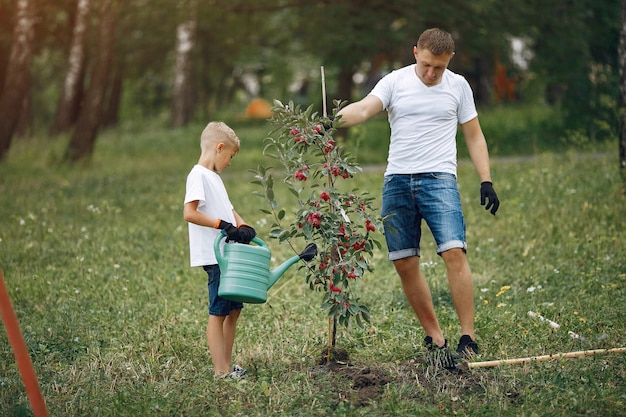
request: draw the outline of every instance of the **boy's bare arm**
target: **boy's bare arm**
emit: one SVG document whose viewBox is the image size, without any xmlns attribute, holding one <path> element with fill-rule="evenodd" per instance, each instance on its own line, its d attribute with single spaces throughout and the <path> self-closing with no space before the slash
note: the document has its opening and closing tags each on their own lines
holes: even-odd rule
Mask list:
<svg viewBox="0 0 626 417">
<path fill-rule="evenodd" d="M 186 203 L 184 206 L 183 215 L 185 221 L 202 226 L 213 227 L 217 224 L 219 219 L 213 218 L 205 215 L 197 210 L 199 201 L 197 200 Z"/>
<path fill-rule="evenodd" d="M 242 217 L 234 210 L 233 209 L 234 218 L 235 216 L 236 224 L 237 226 L 241 226 L 242 224 L 246 224 Z"/>
<path fill-rule="evenodd" d="M 211 227 L 216 227 L 221 220 L 217 218 L 213 218 L 205 215 L 197 210 L 199 201 L 197 200 L 186 203 L 184 207 L 183 213 L 185 221 L 202 226 Z M 242 217 L 233 209 L 233 213 L 236 221 L 236 226 L 240 226 L 246 224 Z"/>
</svg>

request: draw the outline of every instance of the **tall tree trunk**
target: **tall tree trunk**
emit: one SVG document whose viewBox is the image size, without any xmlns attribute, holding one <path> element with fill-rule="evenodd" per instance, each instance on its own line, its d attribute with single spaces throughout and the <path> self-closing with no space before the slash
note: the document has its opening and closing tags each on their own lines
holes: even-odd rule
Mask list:
<svg viewBox="0 0 626 417">
<path fill-rule="evenodd" d="M 14 136 L 18 138 L 23 138 L 27 137 L 30 133 L 30 129 L 33 124 L 33 113 L 31 95 L 27 93 L 23 98 L 21 106 L 17 123 L 14 132 Z"/>
<path fill-rule="evenodd" d="M 474 92 L 474 98 L 477 106 L 489 104 L 491 95 L 491 88 L 493 84 L 492 66 L 488 58 L 486 57 L 481 57 L 476 59 L 477 76 L 476 81 L 477 83 Z"/>
<path fill-rule="evenodd" d="M 115 67 L 115 71 L 112 78 L 110 89 L 103 116 L 102 127 L 111 127 L 117 125 L 119 120 L 119 111 L 123 87 L 124 64 L 121 60 Z"/>
<path fill-rule="evenodd" d="M 338 79 L 337 95 L 336 99 L 341 100 L 347 100 L 348 102 L 352 102 L 353 77 L 354 73 L 351 64 L 347 67 L 342 67 L 339 72 Z M 348 139 L 348 132 L 349 132 L 347 128 L 340 128 L 337 132 L 337 137 L 343 137 L 344 139 Z M 332 100 L 328 100 L 329 109 L 328 113 L 331 114 L 333 104 Z"/>
<path fill-rule="evenodd" d="M 33 0 L 18 0 L 16 7 L 16 16 L 11 49 L 6 76 L 0 99 L 0 161 L 5 157 L 10 147 L 11 141 L 17 126 L 24 99 L 28 92 L 30 85 L 30 64 L 32 59 L 34 34 L 35 14 L 35 5 Z"/>
<path fill-rule="evenodd" d="M 90 158 L 93 152 L 98 130 L 102 121 L 103 105 L 111 68 L 115 37 L 115 0 L 101 0 L 99 14 L 100 19 L 99 26 L 96 59 L 91 74 L 90 85 L 85 95 L 83 104 L 81 108 L 76 127 L 65 154 L 65 159 L 69 161 L 76 161 Z"/>
<path fill-rule="evenodd" d="M 353 75 L 354 75 L 351 64 L 349 67 L 343 67 L 341 68 L 338 76 L 337 99 L 342 100 L 352 101 Z"/>
<path fill-rule="evenodd" d="M 193 82 L 192 78 L 193 62 L 193 53 L 196 40 L 196 18 L 197 0 L 180 0 L 179 7 L 185 11 L 186 20 L 178 25 L 176 37 L 176 59 L 174 71 L 173 99 L 172 116 L 172 126 L 179 127 L 188 123 L 192 119 L 194 105 L 193 96 Z"/>
<path fill-rule="evenodd" d="M 626 193 L 626 0 L 622 0 L 621 27 L 619 34 L 619 42 L 617 55 L 619 62 L 619 109 L 618 113 L 619 121 L 619 158 L 620 170 L 622 177 L 622 181 L 625 187 Z"/>
<path fill-rule="evenodd" d="M 78 114 L 83 82 L 86 57 L 86 44 L 89 22 L 90 0 L 78 0 L 77 7 L 76 18 L 74 26 L 65 79 L 59 100 L 55 117 L 50 134 L 58 134 L 69 130 L 76 121 Z"/>
</svg>

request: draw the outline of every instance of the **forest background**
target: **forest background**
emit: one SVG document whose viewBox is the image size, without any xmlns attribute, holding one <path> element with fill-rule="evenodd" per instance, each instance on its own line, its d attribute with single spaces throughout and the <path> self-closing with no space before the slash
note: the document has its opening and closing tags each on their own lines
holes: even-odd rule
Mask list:
<svg viewBox="0 0 626 417">
<path fill-rule="evenodd" d="M 268 109 L 248 108 L 254 99 L 288 101 L 321 107 L 320 66 L 325 66 L 328 99 L 350 100 L 363 96 L 383 74 L 413 61 L 412 48 L 421 32 L 428 27 L 440 27 L 453 33 L 458 47 L 449 68 L 466 76 L 473 88 L 478 106 L 483 108 L 506 103 L 545 104 L 560 111 L 550 124 L 575 144 L 582 137 L 595 141 L 617 136 L 621 125 L 619 45 L 622 6 L 617 0 L 547 1 L 448 1 L 443 4 L 417 1 L 296 1 L 101 0 L 0 0 L 0 160 L 6 156 L 13 140 L 44 132 L 51 137 L 66 135 L 69 139 L 62 159 L 69 161 L 90 159 L 99 132 L 124 122 L 145 120 L 174 127 L 233 115 L 265 117 Z"/>
</svg>

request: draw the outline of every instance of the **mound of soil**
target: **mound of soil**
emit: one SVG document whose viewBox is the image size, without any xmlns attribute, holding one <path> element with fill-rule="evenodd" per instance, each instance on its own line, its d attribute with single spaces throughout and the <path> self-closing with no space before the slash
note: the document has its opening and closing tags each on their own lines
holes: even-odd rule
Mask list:
<svg viewBox="0 0 626 417">
<path fill-rule="evenodd" d="M 328 350 L 324 349 L 321 353 L 319 364 L 341 380 L 349 380 L 352 392 L 342 391 L 341 381 L 336 381 L 336 390 L 343 393 L 339 396 L 344 400 L 349 401 L 358 406 L 364 406 L 377 399 L 382 394 L 385 385 L 389 383 L 388 377 L 382 370 L 369 367 L 370 366 L 357 366 L 349 364 L 349 355 L 347 351 L 343 349 L 331 348 L 330 363 L 328 360 Z"/>
<path fill-rule="evenodd" d="M 317 373 L 320 377 L 318 382 L 327 388 L 330 383 L 334 391 L 338 393 L 339 401 L 349 402 L 356 406 L 366 406 L 375 401 L 383 394 L 385 386 L 390 383 L 415 384 L 416 389 L 414 395 L 416 400 L 423 402 L 428 400 L 432 390 L 440 391 L 444 390 L 459 397 L 468 392 L 484 392 L 484 387 L 479 377 L 470 372 L 466 365 L 459 366 L 455 369 L 449 370 L 438 366 L 434 366 L 426 360 L 412 359 L 407 362 L 399 364 L 395 371 L 385 370 L 374 365 L 359 365 L 351 364 L 347 350 L 332 348 L 330 354 L 330 361 L 328 361 L 328 349 L 322 350 L 318 365 Z M 328 378 L 329 373 L 333 378 Z"/>
</svg>

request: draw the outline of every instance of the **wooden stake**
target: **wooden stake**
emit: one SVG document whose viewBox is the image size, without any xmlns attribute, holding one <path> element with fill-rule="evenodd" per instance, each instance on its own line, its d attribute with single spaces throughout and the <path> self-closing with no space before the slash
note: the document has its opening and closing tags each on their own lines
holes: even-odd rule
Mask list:
<svg viewBox="0 0 626 417">
<path fill-rule="evenodd" d="M 6 328 L 8 338 L 13 349 L 15 358 L 27 392 L 33 411 L 35 417 L 48 417 L 48 413 L 45 402 L 40 389 L 35 371 L 25 343 L 7 290 L 4 281 L 2 271 L 0 271 L 0 312 Z"/>
<path fill-rule="evenodd" d="M 331 326 L 331 319 L 329 316 L 328 321 L 328 328 L 327 355 L 327 364 L 330 364 L 331 358 L 332 335 Z"/>
<path fill-rule="evenodd" d="M 321 73 L 322 94 L 323 102 L 323 118 L 327 117 L 326 95 L 325 76 L 324 69 L 324 65 L 320 67 Z"/>
<path fill-rule="evenodd" d="M 620 347 L 622 348 L 602 349 L 590 350 L 569 352 L 565 353 L 559 353 L 555 354 L 513 359 L 476 362 L 468 362 L 467 364 L 469 368 L 475 368 L 494 367 L 502 365 L 511 365 L 545 361 L 550 360 L 555 360 L 565 358 L 576 358 L 580 357 L 611 353 L 622 353 L 626 352 L 626 347 Z"/>
</svg>

